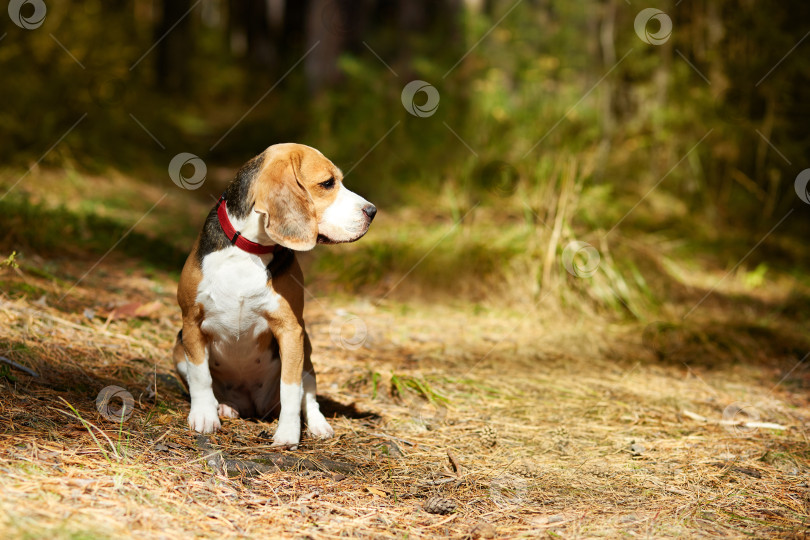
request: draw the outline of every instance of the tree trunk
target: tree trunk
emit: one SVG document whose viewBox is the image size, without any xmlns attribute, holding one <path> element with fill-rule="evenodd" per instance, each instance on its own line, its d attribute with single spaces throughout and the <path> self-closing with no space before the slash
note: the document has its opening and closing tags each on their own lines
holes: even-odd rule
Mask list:
<svg viewBox="0 0 810 540">
<path fill-rule="evenodd" d="M 317 94 L 327 86 L 336 83 L 340 76 L 337 61 L 344 44 L 344 38 L 348 24 L 342 2 L 331 0 L 310 0 L 306 24 L 306 51 L 310 51 L 305 60 L 305 71 L 308 88 L 311 94 Z"/>
<path fill-rule="evenodd" d="M 155 41 L 159 41 L 157 49 L 156 78 L 158 87 L 169 92 L 186 92 L 191 88 L 190 67 L 190 61 L 193 54 L 192 19 L 192 13 L 188 13 L 191 8 L 191 0 L 163 0 L 154 34 Z"/>
</svg>

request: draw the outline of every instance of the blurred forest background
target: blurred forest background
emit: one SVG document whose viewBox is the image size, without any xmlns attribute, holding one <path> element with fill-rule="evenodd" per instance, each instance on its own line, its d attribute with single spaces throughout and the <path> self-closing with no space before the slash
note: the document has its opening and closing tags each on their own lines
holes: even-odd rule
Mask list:
<svg viewBox="0 0 810 540">
<path fill-rule="evenodd" d="M 810 533 L 810 333 L 810 249 L 810 1 L 700 0 L 9 0 L 0 17 L 0 538 L 302 537 L 446 538 L 643 537 L 807 538 Z M 379 211 L 367 235 L 356 243 L 321 247 L 301 255 L 307 294 L 306 317 L 322 406 L 339 436 L 327 442 L 303 437 L 294 469 L 228 478 L 208 450 L 243 459 L 268 446 L 273 422 L 227 419 L 210 446 L 200 446 L 187 428 L 188 398 L 174 376 L 171 349 L 181 320 L 175 294 L 179 273 L 206 216 L 239 166 L 274 143 L 294 141 L 316 147 L 343 169 L 348 187 L 375 203 Z M 122 423 L 101 408 L 110 385 L 134 397 L 134 415 Z M 205 181 L 186 190 L 168 173 L 172 160 L 183 152 L 200 158 L 180 169 L 185 178 L 205 170 Z M 298 468 L 323 458 L 358 465 L 344 475 Z M 459 504 L 451 516 L 428 514 L 428 496 Z"/>
<path fill-rule="evenodd" d="M 681 271 L 666 262 L 704 252 L 718 268 L 732 269 L 774 224 L 778 226 L 741 268 L 755 284 L 779 271 L 805 283 L 807 208 L 794 189 L 794 178 L 807 165 L 810 61 L 803 44 L 810 7 L 806 2 L 653 2 L 672 22 L 671 36 L 654 18 L 643 28 L 648 35 L 667 34 L 658 44 L 645 42 L 633 24 L 643 6 L 622 1 L 494 0 L 240 0 L 86 0 L 69 3 L 48 2 L 44 25 L 26 30 L 2 17 L 0 59 L 6 82 L 0 86 L 0 158 L 8 171 L 0 215 L 6 245 L 20 249 L 56 247 L 75 230 L 85 247 L 103 253 L 156 199 L 134 202 L 133 191 L 95 200 L 89 186 L 62 193 L 18 177 L 30 169 L 57 168 L 74 188 L 86 178 L 120 175 L 177 194 L 164 170 L 177 152 L 192 152 L 206 163 L 209 175 L 204 188 L 181 195 L 206 207 L 242 163 L 275 142 L 296 141 L 318 147 L 349 174 L 347 182 L 399 223 L 354 246 L 357 258 L 323 253 L 318 267 L 356 285 L 398 280 L 440 241 L 445 244 L 416 268 L 410 281 L 476 296 L 496 281 L 532 300 L 564 281 L 577 290 L 584 282 L 559 273 L 564 247 L 574 239 L 590 243 L 599 254 L 599 271 L 584 285 L 595 304 L 638 316 L 675 291 L 649 281 Z M 178 268 L 200 224 L 199 215 L 163 216 L 138 242 L 139 227 L 120 247 L 167 269 Z M 441 101 L 434 114 L 416 117 L 403 108 L 401 91 L 411 80 L 423 80 L 437 89 Z M 115 212 L 115 207 L 139 209 L 134 215 Z M 22 16 L 34 15 L 30 2 L 22 5 Z"/>
</svg>

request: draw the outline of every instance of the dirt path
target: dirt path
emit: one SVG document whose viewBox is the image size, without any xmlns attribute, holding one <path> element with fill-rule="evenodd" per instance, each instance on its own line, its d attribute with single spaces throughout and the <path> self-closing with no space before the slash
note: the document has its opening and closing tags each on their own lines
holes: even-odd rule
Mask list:
<svg viewBox="0 0 810 540">
<path fill-rule="evenodd" d="M 662 326 L 599 326 L 588 320 L 553 321 L 531 315 L 387 302 L 377 306 L 368 299 L 310 298 L 308 313 L 322 400 L 338 436 L 324 443 L 306 438 L 298 451 L 275 455 L 269 446 L 274 424 L 243 420 L 227 421 L 222 431 L 201 443 L 184 425 L 189 403 L 170 375 L 169 351 L 177 322 L 172 279 L 157 272 L 149 279 L 128 272 L 125 259 L 113 259 L 59 302 L 71 277 L 80 274 L 81 265 L 46 272 L 47 264 L 3 276 L 9 291 L 1 297 L 2 355 L 39 373 L 39 378 L 0 363 L 0 537 L 278 537 L 543 537 L 802 536 L 808 529 L 808 374 L 803 363 L 792 367 L 776 356 L 754 368 Z M 96 412 L 95 397 L 108 385 L 121 385 L 135 397 L 135 412 L 121 425 Z M 428 501 L 434 510 L 453 510 L 446 515 L 426 512 Z M 128 305 L 110 317 L 107 306 Z M 157 397 L 148 388 L 157 375 Z"/>
</svg>

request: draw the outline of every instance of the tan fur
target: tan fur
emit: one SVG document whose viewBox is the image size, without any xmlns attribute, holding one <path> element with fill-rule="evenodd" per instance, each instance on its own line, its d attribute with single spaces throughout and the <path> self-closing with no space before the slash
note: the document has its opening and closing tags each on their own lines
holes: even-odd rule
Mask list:
<svg viewBox="0 0 810 540">
<path fill-rule="evenodd" d="M 303 273 L 296 259 L 287 271 L 267 284 L 282 298 L 281 307 L 274 312 L 266 314 L 271 331 L 278 341 L 282 357 L 282 370 L 281 374 L 282 382 L 290 384 L 301 380 L 304 363 L 309 360 L 305 354 L 305 341 L 307 341 L 303 318 L 304 296 L 302 287 L 303 279 Z"/>
<path fill-rule="evenodd" d="M 254 184 L 251 196 L 258 209 L 265 209 L 271 204 L 268 197 L 279 190 L 286 190 L 293 193 L 302 188 L 312 206 L 308 207 L 316 224 L 325 210 L 334 201 L 338 189 L 326 190 L 318 185 L 332 177 L 338 185 L 343 181 L 343 172 L 318 151 L 309 147 L 293 144 L 279 144 L 268 148 L 264 153 L 264 162 L 258 180 Z"/>
<path fill-rule="evenodd" d="M 177 293 L 178 304 L 181 308 L 183 321 L 182 330 L 183 339 L 176 342 L 173 353 L 173 357 L 176 366 L 187 357 L 190 362 L 199 365 L 204 361 L 204 349 L 208 341 L 199 327 L 204 319 L 204 311 L 202 307 L 196 300 L 198 286 L 202 278 L 202 272 L 198 262 L 197 252 L 199 243 L 199 235 L 185 264 L 182 271 Z"/>
<path fill-rule="evenodd" d="M 316 245 L 318 231 L 314 202 L 307 191 L 298 179 L 297 169 L 300 169 L 300 154 L 292 153 L 287 160 L 277 159 L 270 162 L 261 172 L 258 180 L 253 185 L 251 196 L 256 211 L 262 213 L 267 235 L 276 242 L 295 250 L 310 250 Z"/>
</svg>

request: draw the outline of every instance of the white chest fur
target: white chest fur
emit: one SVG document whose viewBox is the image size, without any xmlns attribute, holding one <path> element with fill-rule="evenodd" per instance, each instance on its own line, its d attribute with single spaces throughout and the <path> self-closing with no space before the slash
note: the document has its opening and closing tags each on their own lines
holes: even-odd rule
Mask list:
<svg viewBox="0 0 810 540">
<path fill-rule="evenodd" d="M 203 305 L 205 318 L 201 328 L 212 339 L 212 360 L 223 361 L 255 360 L 256 354 L 257 338 L 268 329 L 265 314 L 279 308 L 279 297 L 267 284 L 267 275 L 265 267 L 272 255 L 259 256 L 247 253 L 232 245 L 222 250 L 205 255 L 202 264 L 202 279 L 198 287 L 197 301 Z"/>
<path fill-rule="evenodd" d="M 261 340 L 265 348 L 260 348 L 259 337 L 270 329 L 265 315 L 279 309 L 280 297 L 268 285 L 266 266 L 272 258 L 271 254 L 261 256 L 253 255 L 233 246 L 205 255 L 202 264 L 202 279 L 198 287 L 197 300 L 203 307 L 205 316 L 200 328 L 209 338 L 209 364 L 214 395 L 219 403 L 228 405 L 244 416 L 264 416 L 278 404 L 280 363 L 267 346 L 267 340 Z"/>
</svg>

